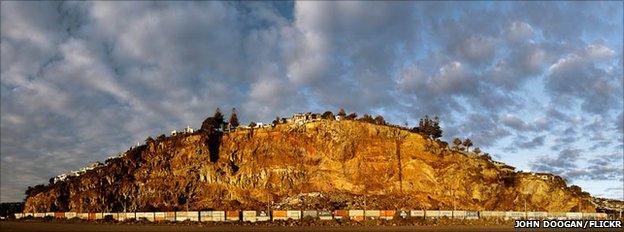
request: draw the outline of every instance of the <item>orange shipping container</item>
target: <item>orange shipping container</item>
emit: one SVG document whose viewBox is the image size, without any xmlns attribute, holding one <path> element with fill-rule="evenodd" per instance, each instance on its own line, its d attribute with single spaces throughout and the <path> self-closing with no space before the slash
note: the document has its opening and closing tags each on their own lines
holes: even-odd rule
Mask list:
<svg viewBox="0 0 624 232">
<path fill-rule="evenodd" d="M 88 213 L 88 220 L 96 220 L 96 213 Z"/>
<path fill-rule="evenodd" d="M 55 212 L 54 215 L 55 218 L 65 218 L 65 213 L 63 212 Z"/>
<path fill-rule="evenodd" d="M 383 217 L 393 217 L 395 215 L 396 211 L 397 210 L 381 210 L 380 212 L 380 216 Z"/>
<path fill-rule="evenodd" d="M 334 216 L 345 217 L 349 216 L 348 215 L 348 211 L 346 210 L 335 210 L 334 212 Z"/>
<path fill-rule="evenodd" d="M 226 211 L 226 220 L 231 221 L 235 221 L 239 220 L 239 211 Z"/>
<path fill-rule="evenodd" d="M 273 216 L 274 218 L 277 217 L 287 217 L 287 211 L 273 211 L 272 214 L 273 212 Z"/>
</svg>

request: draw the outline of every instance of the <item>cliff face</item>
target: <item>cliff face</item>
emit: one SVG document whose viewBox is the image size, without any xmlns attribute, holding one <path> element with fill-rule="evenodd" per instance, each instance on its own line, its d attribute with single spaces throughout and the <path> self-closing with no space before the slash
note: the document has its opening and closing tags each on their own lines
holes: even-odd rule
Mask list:
<svg viewBox="0 0 624 232">
<path fill-rule="evenodd" d="M 273 128 L 242 130 L 224 134 L 199 132 L 174 136 L 150 142 L 127 152 L 125 157 L 108 161 L 106 165 L 87 172 L 81 176 L 51 185 L 44 191 L 26 199 L 24 211 L 74 211 L 78 212 L 115 211 L 234 209 L 264 209 L 268 207 L 322 209 L 347 208 L 383 208 L 493 210 L 524 210 L 525 202 L 527 211 L 576 211 L 580 205 L 582 211 L 591 212 L 595 210 L 589 201 L 591 197 L 565 185 L 561 178 L 543 179 L 528 174 L 505 172 L 483 158 L 441 148 L 436 142 L 425 139 L 419 135 L 395 128 L 353 121 L 335 121 L 323 120 L 302 125 L 281 124 Z"/>
</svg>

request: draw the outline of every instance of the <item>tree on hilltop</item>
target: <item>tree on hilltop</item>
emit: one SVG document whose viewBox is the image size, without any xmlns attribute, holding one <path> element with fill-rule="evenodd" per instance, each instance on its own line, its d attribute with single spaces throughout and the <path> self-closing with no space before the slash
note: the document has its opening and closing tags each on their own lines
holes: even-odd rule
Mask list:
<svg viewBox="0 0 624 232">
<path fill-rule="evenodd" d="M 454 138 L 452 143 L 453 143 L 455 149 L 458 150 L 459 148 L 462 144 L 462 143 L 461 139 L 457 138 Z"/>
<path fill-rule="evenodd" d="M 473 154 L 474 152 L 477 156 L 478 155 L 482 152 L 481 151 L 479 147 L 477 147 L 473 149 Z"/>
<path fill-rule="evenodd" d="M 345 110 L 342 108 L 341 107 L 337 115 L 343 118 L 347 117 L 346 116 Z"/>
<path fill-rule="evenodd" d="M 237 108 L 233 108 L 232 111 L 229 121 L 230 128 L 233 129 L 237 128 L 240 124 L 237 116 L 236 109 Z"/>
<path fill-rule="evenodd" d="M 379 115 L 375 117 L 374 120 L 375 124 L 384 125 L 386 125 L 386 122 L 384 118 L 382 117 L 384 116 Z"/>
<path fill-rule="evenodd" d="M 472 141 L 468 138 L 466 138 L 463 142 L 463 146 L 466 147 L 466 150 L 469 151 L 469 147 L 470 147 L 473 145 Z"/>
<path fill-rule="evenodd" d="M 428 138 L 435 139 L 442 137 L 443 133 L 443 131 L 440 126 L 440 121 L 438 117 L 430 118 L 427 114 L 424 118 L 420 119 L 418 127 L 415 127 L 410 131 L 418 133 Z"/>
<path fill-rule="evenodd" d="M 352 113 L 348 115 L 345 117 L 347 120 L 355 120 L 357 117 L 357 113 Z"/>
<path fill-rule="evenodd" d="M 327 111 L 325 112 L 321 115 L 322 120 L 323 119 L 327 119 L 331 120 L 335 119 L 335 115 L 334 117 L 333 112 L 329 111 Z"/>
</svg>

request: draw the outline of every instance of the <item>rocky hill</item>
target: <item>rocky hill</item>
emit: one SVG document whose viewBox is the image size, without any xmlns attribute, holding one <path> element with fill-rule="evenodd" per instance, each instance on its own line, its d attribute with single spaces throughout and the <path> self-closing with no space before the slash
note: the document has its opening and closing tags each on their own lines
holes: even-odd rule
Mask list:
<svg viewBox="0 0 624 232">
<path fill-rule="evenodd" d="M 437 142 L 400 128 L 348 120 L 339 121 L 320 120 L 299 125 L 290 123 L 267 128 L 239 129 L 233 132 L 203 131 L 150 140 L 145 144 L 127 151 L 123 157 L 109 160 L 105 164 L 76 177 L 54 183 L 26 199 L 25 211 L 149 211 L 224 209 L 258 209 L 275 208 L 290 209 L 381 208 L 490 210 L 525 210 L 540 211 L 574 211 L 595 212 L 590 195 L 577 188 L 567 187 L 562 178 L 509 171 L 484 157 L 449 149 Z"/>
</svg>

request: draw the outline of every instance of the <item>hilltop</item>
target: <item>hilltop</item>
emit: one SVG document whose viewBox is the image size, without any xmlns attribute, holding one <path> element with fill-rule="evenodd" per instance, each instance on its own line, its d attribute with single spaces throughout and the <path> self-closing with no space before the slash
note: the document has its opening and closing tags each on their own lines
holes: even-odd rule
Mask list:
<svg viewBox="0 0 624 232">
<path fill-rule="evenodd" d="M 230 209 L 264 209 L 269 208 L 296 209 L 379 208 L 491 210 L 566 211 L 595 212 L 591 196 L 576 186 L 569 187 L 562 178 L 553 175 L 517 172 L 512 167 L 493 161 L 488 157 L 449 148 L 447 144 L 398 127 L 345 119 L 339 120 L 318 119 L 297 123 L 284 121 L 280 124 L 241 128 L 228 132 L 220 130 L 201 130 L 148 140 L 145 144 L 130 149 L 117 158 L 110 159 L 78 176 L 59 181 L 44 187 L 27 197 L 24 211 L 73 211 L 77 212 Z"/>
</svg>

